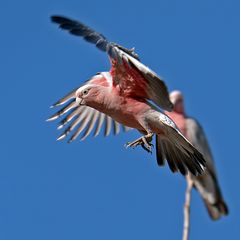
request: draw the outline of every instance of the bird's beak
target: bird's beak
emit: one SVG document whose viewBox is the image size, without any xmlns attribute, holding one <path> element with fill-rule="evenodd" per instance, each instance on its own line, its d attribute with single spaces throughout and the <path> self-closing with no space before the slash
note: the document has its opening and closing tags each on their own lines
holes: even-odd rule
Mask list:
<svg viewBox="0 0 240 240">
<path fill-rule="evenodd" d="M 80 106 L 81 105 L 85 105 L 85 103 L 84 99 L 77 97 L 76 99 L 76 103 Z"/>
</svg>

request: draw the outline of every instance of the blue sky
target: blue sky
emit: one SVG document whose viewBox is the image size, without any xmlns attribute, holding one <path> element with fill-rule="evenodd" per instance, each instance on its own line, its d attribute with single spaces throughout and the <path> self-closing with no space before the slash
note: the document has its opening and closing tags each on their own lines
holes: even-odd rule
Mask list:
<svg viewBox="0 0 240 240">
<path fill-rule="evenodd" d="M 239 29 L 240 15 L 237 1 L 170 1 L 126 1 L 116 2 L 104 0 L 100 1 L 29 1 L 14 1 L 8 0 L 0 3 L 1 33 L 1 46 L 0 65 L 2 114 L 1 118 L 0 203 L 0 239 L 5 240 L 21 239 L 28 240 L 49 239 L 68 240 L 83 239 L 88 240 L 103 239 L 107 240 L 134 239 L 181 239 L 185 182 L 184 178 L 178 174 L 172 174 L 168 167 L 159 168 L 156 163 L 155 155 L 148 154 L 141 149 L 124 149 L 125 142 L 135 139 L 139 134 L 134 131 L 117 136 L 90 138 L 83 142 L 77 141 L 71 144 L 54 141 L 58 135 L 55 124 L 44 121 L 53 112 L 48 108 L 53 102 L 97 72 L 109 69 L 108 57 L 93 46 L 60 30 L 48 20 L 51 14 L 59 14 L 78 19 L 106 35 L 109 39 L 130 48 L 134 46 L 142 61 L 163 77 L 170 90 L 181 89 L 185 95 L 187 112 L 198 119 L 206 131 L 215 158 L 222 191 L 230 209 L 230 215 L 216 222 L 210 220 L 198 194 L 194 191 L 191 213 L 191 239 L 239 239 L 239 215 L 240 211 L 239 176 L 240 165 L 238 152 L 239 146 L 239 74 L 240 38 Z"/>
</svg>

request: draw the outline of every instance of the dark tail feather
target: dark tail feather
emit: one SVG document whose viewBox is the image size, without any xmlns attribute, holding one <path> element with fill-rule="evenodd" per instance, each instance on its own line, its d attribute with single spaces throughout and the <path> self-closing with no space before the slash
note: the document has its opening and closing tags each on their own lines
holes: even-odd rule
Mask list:
<svg viewBox="0 0 240 240">
<path fill-rule="evenodd" d="M 189 170 L 195 176 L 202 173 L 203 170 L 200 165 L 201 161 L 198 160 L 198 156 L 191 154 L 186 148 L 185 150 L 188 154 L 188 155 L 177 148 L 173 142 L 171 142 L 167 139 L 156 135 L 156 148 L 157 162 L 159 166 L 164 166 L 166 159 L 172 172 L 176 172 L 177 171 L 181 172 L 182 175 L 186 175 Z"/>
<path fill-rule="evenodd" d="M 165 164 L 166 155 L 165 157 L 163 153 L 161 150 L 163 147 L 161 143 L 161 140 L 160 140 L 158 135 L 156 135 L 156 152 L 157 162 L 159 166 L 164 166 Z"/>
<path fill-rule="evenodd" d="M 228 208 L 224 201 L 222 199 L 217 202 L 218 203 L 213 204 L 209 203 L 206 199 L 203 199 L 204 202 L 210 217 L 211 217 L 212 220 L 217 220 L 221 218 L 222 216 L 227 215 L 228 215 L 228 212 L 229 214 Z"/>
</svg>

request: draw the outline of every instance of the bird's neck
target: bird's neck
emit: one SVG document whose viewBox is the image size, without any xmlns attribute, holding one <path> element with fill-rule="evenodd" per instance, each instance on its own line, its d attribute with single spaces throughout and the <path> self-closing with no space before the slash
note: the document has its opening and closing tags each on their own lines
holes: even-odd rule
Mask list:
<svg viewBox="0 0 240 240">
<path fill-rule="evenodd" d="M 93 98 L 88 100 L 87 103 L 88 106 L 93 108 L 101 112 L 106 113 L 111 106 L 113 104 L 111 104 L 114 98 L 113 94 L 111 94 L 111 90 L 109 87 L 99 86 L 99 90 L 97 95 Z"/>
<path fill-rule="evenodd" d="M 185 111 L 184 106 L 182 102 L 178 102 L 180 103 L 176 103 L 174 106 L 173 112 L 180 114 L 185 115 Z"/>
</svg>

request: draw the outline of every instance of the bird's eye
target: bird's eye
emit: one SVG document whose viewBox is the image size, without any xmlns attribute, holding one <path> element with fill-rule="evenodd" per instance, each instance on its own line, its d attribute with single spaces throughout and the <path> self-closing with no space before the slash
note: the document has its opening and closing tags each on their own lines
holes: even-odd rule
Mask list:
<svg viewBox="0 0 240 240">
<path fill-rule="evenodd" d="M 90 89 L 87 89 L 83 91 L 83 95 L 84 95 L 88 94 L 89 90 Z"/>
</svg>

